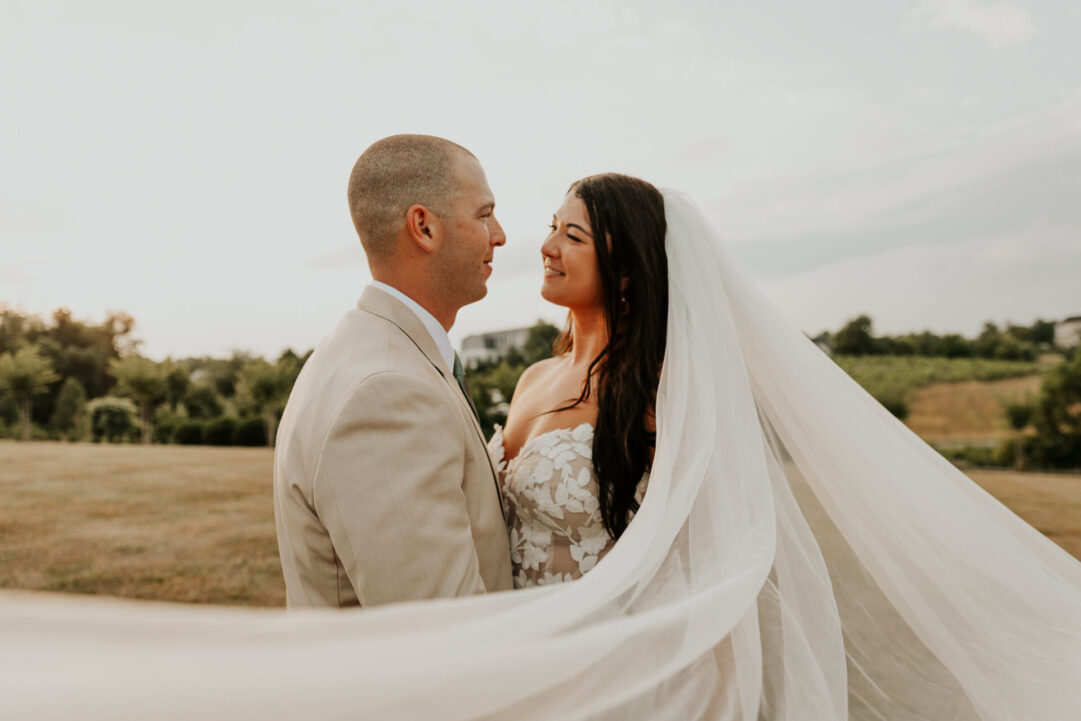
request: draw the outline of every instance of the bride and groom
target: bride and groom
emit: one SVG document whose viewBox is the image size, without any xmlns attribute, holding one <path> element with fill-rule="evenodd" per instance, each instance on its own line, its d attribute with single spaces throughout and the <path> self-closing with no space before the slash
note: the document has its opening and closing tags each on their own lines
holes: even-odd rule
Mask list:
<svg viewBox="0 0 1081 721">
<path fill-rule="evenodd" d="M 342 663 L 321 663 L 319 678 L 341 692 L 344 710 L 353 696 L 370 702 L 372 718 L 621 718 L 981 720 L 1074 718 L 1081 697 L 1081 564 L 1005 508 L 909 431 L 776 311 L 729 255 L 716 230 L 689 198 L 624 175 L 598 175 L 575 182 L 557 209 L 542 250 L 545 299 L 568 308 L 569 322 L 556 356 L 526 369 L 515 392 L 507 421 L 486 446 L 447 332 L 461 307 L 484 297 L 494 251 L 506 242 L 482 168 L 476 158 L 452 142 L 424 136 L 395 136 L 377 142 L 359 158 L 350 180 L 348 200 L 375 281 L 304 365 L 281 421 L 275 457 L 275 507 L 279 546 L 290 607 L 369 607 L 420 599 L 442 600 L 372 610 L 334 626 L 335 654 L 354 654 L 344 677 L 322 677 Z"/>
<path fill-rule="evenodd" d="M 506 242 L 482 168 L 469 152 L 440 139 L 400 135 L 374 144 L 355 166 L 348 197 L 375 281 L 306 363 L 283 415 L 275 458 L 275 513 L 290 607 L 379 607 L 357 614 L 261 614 L 37 600 L 0 594 L 0 696 L 18 718 L 83 718 L 306 717 L 314 707 L 326 718 L 695 719 L 794 721 L 1060 721 L 1077 718 L 1081 695 L 1081 564 L 991 497 L 908 430 L 777 312 L 730 256 L 715 229 L 686 196 L 619 175 L 593 176 L 575 183 L 557 210 L 543 246 L 545 298 L 569 308 L 569 330 L 556 357 L 531 367 L 521 378 L 509 416 L 487 450 L 446 332 L 460 307 L 483 297 L 494 249 Z"/>
<path fill-rule="evenodd" d="M 350 208 L 374 281 L 306 363 L 282 416 L 275 456 L 275 513 L 289 607 L 348 607 L 473 594 L 575 579 L 591 569 L 610 549 L 641 502 L 653 449 L 653 409 L 664 349 L 667 294 L 664 203 L 660 192 L 646 182 L 619 175 L 594 176 L 575 183 L 554 216 L 543 247 L 545 299 L 568 308 L 571 317 L 560 355 L 526 369 L 515 393 L 506 428 L 499 428 L 487 448 L 465 382 L 462 366 L 446 335 L 460 308 L 484 297 L 494 251 L 507 240 L 494 212 L 495 202 L 479 160 L 451 141 L 428 136 L 400 135 L 380 140 L 363 153 L 352 171 L 348 192 Z"/>
</svg>

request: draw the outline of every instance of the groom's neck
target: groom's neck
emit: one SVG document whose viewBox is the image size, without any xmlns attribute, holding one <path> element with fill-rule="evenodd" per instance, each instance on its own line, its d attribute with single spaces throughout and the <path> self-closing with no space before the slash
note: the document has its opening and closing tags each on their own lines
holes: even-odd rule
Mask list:
<svg viewBox="0 0 1081 721">
<path fill-rule="evenodd" d="M 419 282 L 414 278 L 403 277 L 394 273 L 379 272 L 373 269 L 372 274 L 373 280 L 381 282 L 394 288 L 414 301 L 429 313 L 449 332 L 456 318 L 458 308 L 449 308 L 447 303 L 441 303 L 437 295 L 427 288 L 425 283 Z"/>
</svg>

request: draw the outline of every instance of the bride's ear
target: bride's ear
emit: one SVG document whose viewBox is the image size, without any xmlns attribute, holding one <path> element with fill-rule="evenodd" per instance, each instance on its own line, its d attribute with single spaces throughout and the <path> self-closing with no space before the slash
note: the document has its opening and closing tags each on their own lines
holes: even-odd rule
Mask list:
<svg viewBox="0 0 1081 721">
<path fill-rule="evenodd" d="M 438 249 L 442 236 L 442 225 L 440 219 L 422 204 L 414 204 L 406 210 L 406 233 L 410 241 L 425 253 L 433 253 Z"/>
</svg>

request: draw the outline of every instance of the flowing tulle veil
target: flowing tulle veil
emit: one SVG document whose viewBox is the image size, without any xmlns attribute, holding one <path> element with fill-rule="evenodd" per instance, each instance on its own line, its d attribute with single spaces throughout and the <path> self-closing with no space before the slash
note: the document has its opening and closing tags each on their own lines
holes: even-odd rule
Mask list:
<svg viewBox="0 0 1081 721">
<path fill-rule="evenodd" d="M 1081 705 L 1081 564 L 1003 507 L 907 430 L 776 312 L 729 256 L 707 219 L 684 195 L 665 192 L 670 291 L 667 351 L 658 396 L 658 444 L 645 502 L 622 538 L 599 565 L 579 581 L 536 589 L 347 612 L 246 611 L 12 594 L 0 596 L 0 706 L 5 718 L 161 719 L 180 718 L 462 719 L 489 718 L 735 719 L 1046 720 L 1072 719 Z"/>
</svg>

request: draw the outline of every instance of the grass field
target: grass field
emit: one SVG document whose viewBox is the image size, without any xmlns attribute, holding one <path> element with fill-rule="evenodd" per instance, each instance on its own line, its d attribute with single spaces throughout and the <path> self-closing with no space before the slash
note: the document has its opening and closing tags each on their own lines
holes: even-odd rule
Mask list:
<svg viewBox="0 0 1081 721">
<path fill-rule="evenodd" d="M 278 562 L 271 495 L 272 453 L 266 449 L 74 444 L 0 441 L 0 588 L 72 592 L 188 602 L 276 606 L 284 604 L 284 587 Z M 969 475 L 1013 510 L 1076 557 L 1081 558 L 1081 476 L 977 471 Z"/>
<path fill-rule="evenodd" d="M 1036 376 L 1050 367 L 1047 363 L 963 358 L 949 358 L 906 356 L 836 356 L 833 360 L 862 386 L 878 399 L 911 399 L 910 394 L 917 389 L 937 384 L 953 384 L 969 381 L 979 381 L 983 382 L 1027 376 Z"/>
<path fill-rule="evenodd" d="M 200 447 L 1 442 L 0 447 L 0 587 L 102 594 L 134 598 L 270 606 L 284 605 L 284 586 L 277 554 L 271 493 L 272 453 L 267 449 L 232 449 Z"/>
<path fill-rule="evenodd" d="M 904 422 L 923 439 L 936 444 L 951 443 L 982 444 L 997 443 L 1013 437 L 1014 432 L 1009 427 L 1003 407 L 1003 402 L 1018 402 L 1038 395 L 1043 377 L 1037 375 L 988 381 L 969 380 L 955 383 L 940 383 L 912 390 L 908 397 L 910 411 Z"/>
</svg>

